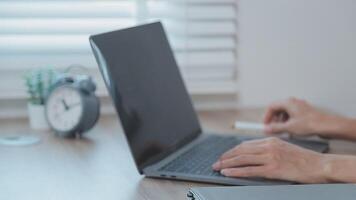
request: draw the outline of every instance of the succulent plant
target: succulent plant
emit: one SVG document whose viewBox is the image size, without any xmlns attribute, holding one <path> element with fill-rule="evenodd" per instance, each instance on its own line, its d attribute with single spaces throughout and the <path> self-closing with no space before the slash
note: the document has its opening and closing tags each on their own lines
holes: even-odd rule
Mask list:
<svg viewBox="0 0 356 200">
<path fill-rule="evenodd" d="M 57 77 L 58 73 L 51 68 L 41 68 L 39 69 L 35 69 L 30 71 L 26 73 L 24 77 L 28 95 L 29 95 L 28 100 L 31 104 L 40 105 L 44 105 L 45 103 L 45 99 L 48 93 L 49 89 L 52 85 Z"/>
</svg>

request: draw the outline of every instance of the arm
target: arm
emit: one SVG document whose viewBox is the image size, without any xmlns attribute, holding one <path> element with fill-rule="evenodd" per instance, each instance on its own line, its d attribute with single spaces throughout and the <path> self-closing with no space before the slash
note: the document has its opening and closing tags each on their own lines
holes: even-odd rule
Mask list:
<svg viewBox="0 0 356 200">
<path fill-rule="evenodd" d="M 276 134 L 284 132 L 288 132 L 297 135 L 310 135 L 317 134 L 322 137 L 343 139 L 356 140 L 356 120 L 344 117 L 328 114 L 317 109 L 313 107 L 305 101 L 293 98 L 289 98 L 291 99 L 285 101 L 277 102 L 269 106 L 266 113 L 264 118 L 264 122 L 266 125 L 265 133 L 270 134 Z M 282 118 L 278 117 L 279 113 L 284 113 L 288 117 Z"/>
<path fill-rule="evenodd" d="M 323 173 L 325 178 L 328 182 L 339 182 L 356 183 L 356 156 L 344 155 L 336 155 L 330 154 L 328 155 L 324 155 L 323 159 L 325 164 L 323 169 Z"/>
<path fill-rule="evenodd" d="M 325 115 L 321 117 L 321 122 L 316 129 L 316 133 L 318 133 L 322 136 L 329 138 L 341 139 L 350 140 L 355 140 L 356 142 L 356 120 L 354 119 L 344 117 L 340 116 L 330 115 L 325 114 Z"/>
</svg>

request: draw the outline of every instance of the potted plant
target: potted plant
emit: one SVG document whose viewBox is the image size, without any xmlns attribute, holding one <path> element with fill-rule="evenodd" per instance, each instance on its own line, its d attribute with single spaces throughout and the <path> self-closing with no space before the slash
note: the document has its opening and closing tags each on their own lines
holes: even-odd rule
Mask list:
<svg viewBox="0 0 356 200">
<path fill-rule="evenodd" d="M 28 98 L 28 110 L 29 120 L 31 128 L 38 130 L 48 130 L 49 128 L 45 114 L 45 99 L 48 93 L 49 89 L 53 83 L 55 79 L 56 74 L 54 70 L 49 68 L 40 68 L 42 69 L 37 69 L 29 71 L 25 76 L 25 84 L 27 88 Z"/>
</svg>

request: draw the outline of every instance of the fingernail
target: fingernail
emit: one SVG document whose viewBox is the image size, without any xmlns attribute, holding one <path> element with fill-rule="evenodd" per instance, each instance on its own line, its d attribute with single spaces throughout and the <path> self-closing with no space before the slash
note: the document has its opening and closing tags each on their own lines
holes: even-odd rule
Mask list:
<svg viewBox="0 0 356 200">
<path fill-rule="evenodd" d="M 224 169 L 219 172 L 222 173 L 220 174 L 227 175 L 228 170 Z"/>
<path fill-rule="evenodd" d="M 217 162 L 212 165 L 212 166 L 214 170 L 215 170 L 219 169 L 220 165 L 220 164 L 221 163 Z"/>
</svg>

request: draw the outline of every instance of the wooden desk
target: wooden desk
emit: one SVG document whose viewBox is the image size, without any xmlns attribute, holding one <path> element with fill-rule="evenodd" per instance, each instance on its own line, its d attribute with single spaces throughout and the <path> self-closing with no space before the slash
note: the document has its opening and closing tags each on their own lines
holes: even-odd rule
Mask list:
<svg viewBox="0 0 356 200">
<path fill-rule="evenodd" d="M 163 180 L 145 178 L 139 175 L 130 154 L 121 129 L 116 117 L 102 117 L 97 126 L 83 140 L 74 140 L 59 138 L 48 132 L 36 133 L 29 131 L 26 120 L 6 120 L 0 122 L 0 135 L 11 134 L 15 132 L 33 134 L 38 134 L 43 139 L 39 145 L 24 147 L 8 147 L 0 146 L 0 199 L 22 200 L 26 199 L 47 200 L 65 200 L 69 199 L 92 200 L 103 199 L 107 200 L 146 199 L 158 200 L 175 199 L 184 199 L 189 187 L 207 185 L 198 183 Z M 242 111 L 213 111 L 200 113 L 202 124 L 209 130 L 232 132 L 230 128 L 234 119 L 260 121 L 262 112 L 258 110 L 244 110 Z M 341 153 L 352 153 L 356 155 L 356 144 L 337 141 L 332 141 L 331 146 L 332 152 Z"/>
</svg>

